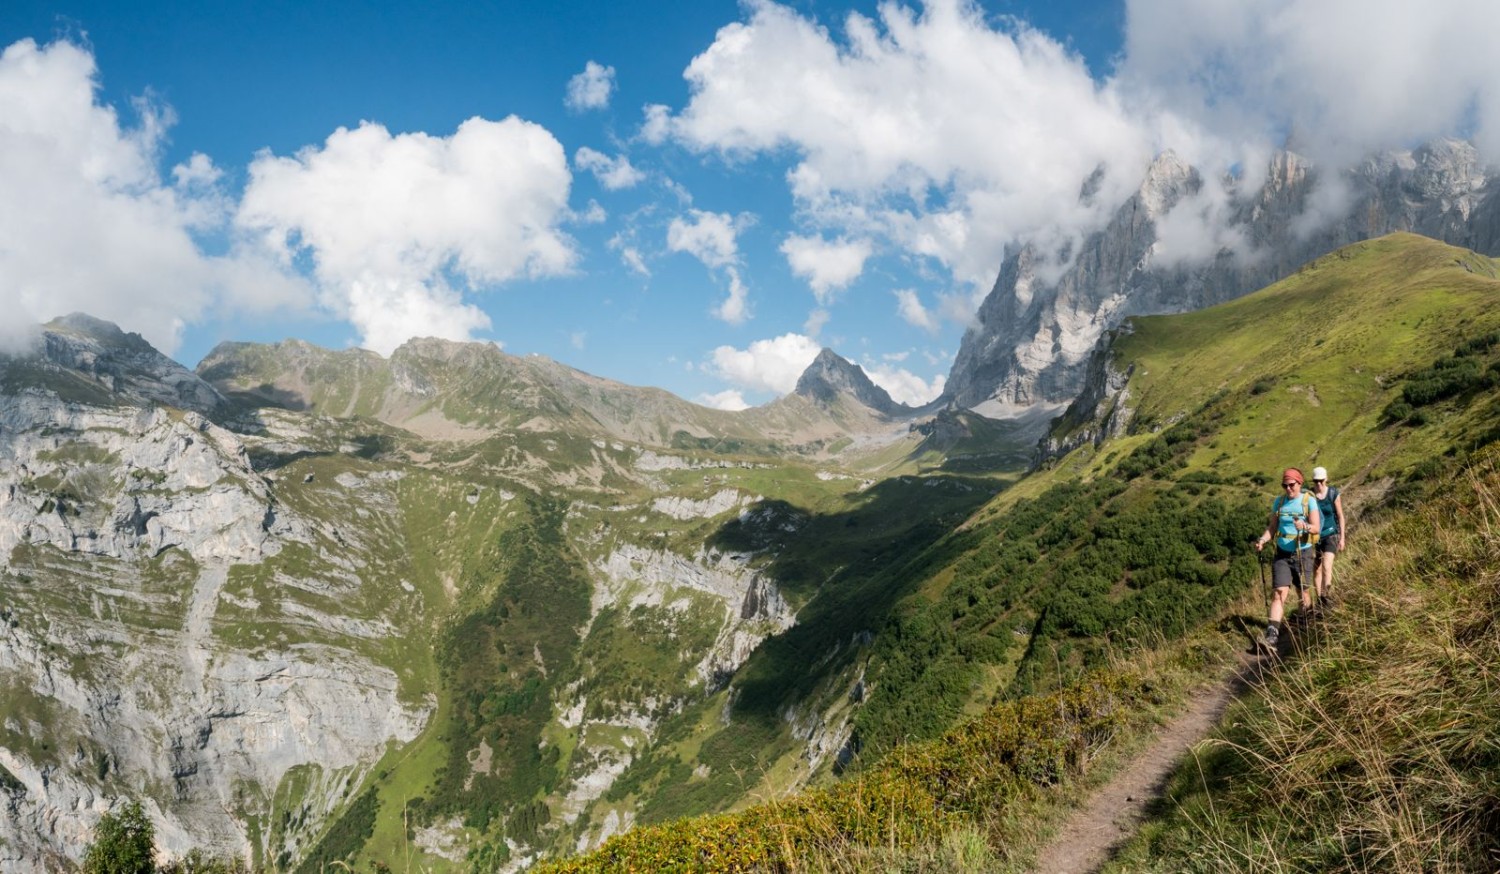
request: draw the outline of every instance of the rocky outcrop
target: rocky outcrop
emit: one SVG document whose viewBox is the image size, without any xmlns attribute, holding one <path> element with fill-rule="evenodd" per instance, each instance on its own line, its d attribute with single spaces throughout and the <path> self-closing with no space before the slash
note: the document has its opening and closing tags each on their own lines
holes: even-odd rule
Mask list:
<svg viewBox="0 0 1500 874">
<path fill-rule="evenodd" d="M 1006 416 L 1039 404 L 1068 404 L 1083 388 L 1088 357 L 1104 333 L 1133 315 L 1185 312 L 1224 302 L 1273 283 L 1314 258 L 1347 244 L 1397 231 L 1411 231 L 1486 253 L 1500 253 L 1500 197 L 1476 150 L 1466 142 L 1442 139 L 1411 151 L 1384 153 L 1342 172 L 1320 171 L 1292 151 L 1277 153 L 1257 190 L 1240 192 L 1234 179 L 1227 181 L 1228 201 L 1215 211 L 1199 196 L 1205 188 L 1200 174 L 1169 152 L 1157 157 L 1138 190 L 1115 212 L 1105 227 L 1082 241 L 1075 251 L 1047 252 L 1025 243 L 1008 252 L 993 288 L 964 337 L 947 383 L 946 399 L 989 415 Z M 1204 253 L 1185 253 L 1182 238 L 1212 239 Z M 1162 233 L 1169 218 L 1178 225 L 1176 236 Z"/>
<path fill-rule="evenodd" d="M 1084 372 L 1083 388 L 1061 417 L 1054 420 L 1048 434 L 1038 442 L 1038 464 L 1063 456 L 1083 445 L 1100 446 L 1107 440 L 1126 435 L 1132 416 L 1128 383 L 1135 366 L 1123 368 L 1116 366 L 1111 343 L 1123 328 L 1107 332 L 1090 357 Z"/>
<path fill-rule="evenodd" d="M 297 522 L 281 513 L 266 481 L 252 469 L 240 438 L 196 413 L 173 412 L 160 407 L 95 407 L 65 402 L 36 390 L 0 398 L 0 556 L 7 556 L 20 543 L 117 558 L 152 558 L 171 548 L 179 548 L 200 562 L 256 561 L 279 550 L 283 541 L 303 538 Z"/>
</svg>

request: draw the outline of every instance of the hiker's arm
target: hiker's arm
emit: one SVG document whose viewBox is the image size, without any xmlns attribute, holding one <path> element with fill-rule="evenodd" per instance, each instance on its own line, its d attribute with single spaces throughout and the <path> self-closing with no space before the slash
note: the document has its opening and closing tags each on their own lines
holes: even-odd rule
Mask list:
<svg viewBox="0 0 1500 874">
<path fill-rule="evenodd" d="M 1346 530 L 1344 512 L 1342 506 L 1342 498 L 1341 494 L 1335 498 L 1334 505 L 1335 514 L 1337 519 L 1338 525 L 1339 548 L 1342 549 Z"/>
<path fill-rule="evenodd" d="M 1268 516 L 1266 527 L 1260 536 L 1255 540 L 1254 544 L 1257 551 L 1261 550 L 1272 538 L 1272 531 L 1276 524 L 1277 514 L 1274 509 Z"/>
</svg>

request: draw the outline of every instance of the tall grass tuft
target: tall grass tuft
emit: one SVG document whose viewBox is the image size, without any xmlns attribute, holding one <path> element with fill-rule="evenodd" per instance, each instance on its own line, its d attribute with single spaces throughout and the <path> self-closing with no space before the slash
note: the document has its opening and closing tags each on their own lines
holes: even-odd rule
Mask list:
<svg viewBox="0 0 1500 874">
<path fill-rule="evenodd" d="M 1363 547 L 1335 576 L 1348 596 L 1303 642 L 1302 650 L 1272 672 L 1230 717 L 1218 738 L 1198 748 L 1198 757 L 1175 776 L 1163 817 L 1147 827 L 1117 863 L 1117 870 L 1204 871 L 1465 872 L 1500 870 L 1500 521 L 1500 453 L 1492 450 L 1433 486 L 1428 498 L 1356 533 Z"/>
</svg>

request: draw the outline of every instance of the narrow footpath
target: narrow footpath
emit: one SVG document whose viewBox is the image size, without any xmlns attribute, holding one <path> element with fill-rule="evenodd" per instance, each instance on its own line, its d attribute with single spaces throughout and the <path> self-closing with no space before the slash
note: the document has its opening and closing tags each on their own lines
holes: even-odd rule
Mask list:
<svg viewBox="0 0 1500 874">
<path fill-rule="evenodd" d="M 1266 666 L 1266 660 L 1242 654 L 1238 669 L 1223 681 L 1200 689 L 1190 700 L 1187 710 L 1172 720 L 1150 746 L 1070 817 L 1047 847 L 1040 853 L 1034 871 L 1038 874 L 1079 874 L 1096 871 L 1126 839 L 1133 835 L 1142 820 L 1147 804 L 1160 795 L 1175 764 L 1219 722 L 1230 704 L 1258 678 Z"/>
</svg>

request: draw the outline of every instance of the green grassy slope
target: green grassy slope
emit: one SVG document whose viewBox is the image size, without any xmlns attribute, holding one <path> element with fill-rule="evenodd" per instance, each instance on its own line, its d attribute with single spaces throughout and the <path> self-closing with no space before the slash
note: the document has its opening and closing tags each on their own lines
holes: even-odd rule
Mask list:
<svg viewBox="0 0 1500 874">
<path fill-rule="evenodd" d="M 1498 349 L 1483 340 L 1500 328 L 1500 284 L 1493 261 L 1422 238 L 1396 234 L 1335 252 L 1261 293 L 1200 313 L 1135 320 L 1115 345 L 1117 367 L 1134 367 L 1128 387 L 1135 418 L 1128 434 L 1097 447 L 1085 446 L 1003 492 L 956 529 L 881 559 L 865 578 L 871 589 L 889 599 L 889 619 L 865 613 L 851 624 L 869 623 L 874 644 L 859 654 L 862 703 L 855 717 L 865 787 L 891 779 L 885 753 L 910 740 L 949 743 L 942 733 L 964 717 L 1061 688 L 1212 622 L 1245 636 L 1262 618 L 1237 612 L 1258 579 L 1248 542 L 1260 528 L 1274 478 L 1285 465 L 1331 467 L 1355 519 L 1363 508 L 1405 499 L 1412 483 L 1443 463 L 1496 440 Z M 577 870 L 601 870 L 719 852 L 701 843 L 723 829 L 751 829 L 769 815 L 782 865 L 803 858 L 813 844 L 853 853 L 861 825 L 845 822 L 820 838 L 760 808 L 746 819 L 685 821 L 612 844 Z M 808 662 L 816 648 L 789 649 L 781 672 L 775 654 L 794 639 L 790 635 L 764 646 L 741 680 L 753 702 L 760 670 L 766 691 L 797 683 L 791 665 Z M 1448 396 L 1426 401 L 1407 415 L 1392 415 L 1393 405 L 1412 397 L 1407 388 L 1460 369 L 1475 376 Z M 1473 365 L 1437 362 L 1445 350 L 1465 350 Z M 950 826 L 938 824 L 911 844 L 939 841 Z M 786 702 L 771 694 L 769 713 Z"/>
<path fill-rule="evenodd" d="M 1108 872 L 1326 871 L 1493 871 L 1500 862 L 1500 696 L 1495 695 L 1500 644 L 1500 455 L 1492 446 L 1464 464 L 1431 475 L 1418 501 L 1390 510 L 1360 534 L 1361 547 L 1346 555 L 1336 579 L 1343 600 L 1298 652 L 1233 709 L 1219 729 L 1170 780 L 1166 797 Z"/>
</svg>

